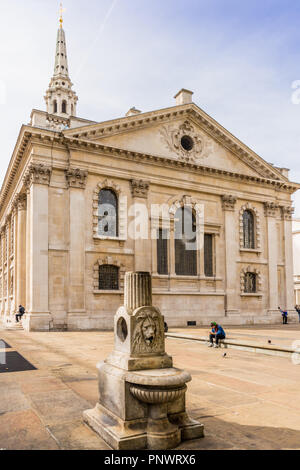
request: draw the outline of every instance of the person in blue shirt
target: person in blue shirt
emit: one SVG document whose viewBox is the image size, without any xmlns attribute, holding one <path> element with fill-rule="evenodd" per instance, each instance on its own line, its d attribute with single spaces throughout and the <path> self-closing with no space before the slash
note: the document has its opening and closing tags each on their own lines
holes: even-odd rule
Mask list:
<svg viewBox="0 0 300 470">
<path fill-rule="evenodd" d="M 283 324 L 287 324 L 288 322 L 288 313 L 287 311 L 283 311 L 279 306 L 278 308 L 280 311 L 282 315 L 283 323 Z"/>
<path fill-rule="evenodd" d="M 226 335 L 224 329 L 219 325 L 215 322 L 212 322 L 211 325 L 212 331 L 211 329 L 210 338 L 210 342 L 209 347 L 213 347 L 218 348 L 219 346 L 219 341 L 225 339 L 226 337 Z M 215 340 L 215 345 L 214 342 L 214 338 Z"/>
</svg>

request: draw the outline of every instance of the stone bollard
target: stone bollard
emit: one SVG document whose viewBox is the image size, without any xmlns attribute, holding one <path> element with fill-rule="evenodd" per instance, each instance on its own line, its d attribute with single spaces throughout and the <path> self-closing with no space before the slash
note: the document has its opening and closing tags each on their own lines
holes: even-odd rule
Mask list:
<svg viewBox="0 0 300 470">
<path fill-rule="evenodd" d="M 159 310 L 152 306 L 152 297 L 151 274 L 144 272 L 130 273 L 125 275 L 125 287 L 124 306 L 120 307 L 115 316 L 114 325 L 114 350 L 103 363 L 98 364 L 99 378 L 99 402 L 93 410 L 84 411 L 84 419 L 113 449 L 126 450 L 151 449 L 159 450 L 174 448 L 183 440 L 199 438 L 204 436 L 204 426 L 188 417 L 185 404 L 186 385 L 191 379 L 190 373 L 173 368 L 172 359 L 165 351 L 164 319 Z"/>
</svg>

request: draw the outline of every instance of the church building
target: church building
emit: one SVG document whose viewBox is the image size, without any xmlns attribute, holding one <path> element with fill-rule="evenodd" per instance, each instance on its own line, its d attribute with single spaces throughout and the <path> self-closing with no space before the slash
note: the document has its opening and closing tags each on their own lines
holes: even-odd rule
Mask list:
<svg viewBox="0 0 300 470">
<path fill-rule="evenodd" d="M 95 122 L 77 117 L 77 97 L 70 79 L 65 35 L 61 19 L 57 36 L 54 72 L 45 96 L 46 111 L 32 110 L 30 124 L 22 126 L 6 174 L 0 195 L 0 320 L 5 325 L 11 325 L 20 304 L 24 305 L 26 313 L 22 321 L 24 329 L 31 331 L 112 329 L 115 312 L 123 302 L 124 274 L 128 271 L 149 271 L 152 275 L 154 305 L 159 308 L 170 326 L 208 325 L 212 319 L 227 324 L 273 323 L 280 320 L 279 306 L 290 311 L 290 319 L 294 318 L 292 226 L 292 195 L 300 185 L 289 181 L 288 170 L 276 167 L 265 161 L 192 102 L 192 91 L 181 89 L 167 108 L 144 113 L 132 107 L 124 116 L 106 122 Z M 193 236 L 180 236 L 187 221 L 191 224 Z"/>
</svg>

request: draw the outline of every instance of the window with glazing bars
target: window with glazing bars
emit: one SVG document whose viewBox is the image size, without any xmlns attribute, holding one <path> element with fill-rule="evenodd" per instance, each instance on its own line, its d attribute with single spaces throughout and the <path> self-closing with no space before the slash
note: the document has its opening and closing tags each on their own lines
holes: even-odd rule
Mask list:
<svg viewBox="0 0 300 470">
<path fill-rule="evenodd" d="M 256 285 L 256 275 L 257 274 L 248 272 L 248 273 L 245 274 L 245 293 L 256 293 L 257 290 Z"/>
<path fill-rule="evenodd" d="M 208 277 L 212 277 L 214 276 L 213 255 L 213 235 L 211 234 L 204 234 L 204 266 L 205 276 Z"/>
<path fill-rule="evenodd" d="M 248 210 L 245 210 L 243 214 L 243 232 L 244 248 L 254 249 L 255 247 L 255 236 L 254 221 L 254 217 L 252 212 Z"/>
<path fill-rule="evenodd" d="M 99 235 L 109 237 L 118 237 L 118 200 L 116 195 L 113 190 L 107 189 L 102 189 L 99 194 L 98 209 L 98 231 Z"/>
<path fill-rule="evenodd" d="M 197 276 L 197 258 L 196 235 L 196 218 L 193 212 L 188 207 L 178 209 L 175 215 L 175 269 L 176 275 Z"/>
<path fill-rule="evenodd" d="M 119 268 L 115 266 L 109 265 L 102 265 L 100 266 L 99 267 L 99 290 L 119 290 Z"/>
<path fill-rule="evenodd" d="M 163 275 L 167 275 L 168 273 L 168 230 L 164 229 L 159 229 L 158 231 L 157 248 L 157 270 L 158 274 Z"/>
</svg>

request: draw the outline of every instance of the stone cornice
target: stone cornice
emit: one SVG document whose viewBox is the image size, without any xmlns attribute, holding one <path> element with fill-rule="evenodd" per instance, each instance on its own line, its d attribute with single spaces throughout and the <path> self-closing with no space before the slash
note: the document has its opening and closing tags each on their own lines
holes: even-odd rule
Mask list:
<svg viewBox="0 0 300 470">
<path fill-rule="evenodd" d="M 281 191 L 286 191 L 291 194 L 300 188 L 300 184 L 296 183 L 290 182 L 282 177 L 281 181 L 257 176 L 246 175 L 231 171 L 208 167 L 201 165 L 174 160 L 158 156 L 116 148 L 72 137 L 65 136 L 60 132 L 26 126 L 22 126 L 13 154 L 4 179 L 0 194 L 0 212 L 4 209 L 6 200 L 11 189 L 18 171 L 21 163 L 27 150 L 28 145 L 33 142 L 39 142 L 45 145 L 68 147 L 75 149 L 83 149 L 96 152 L 101 151 L 108 154 L 112 154 L 123 158 L 141 161 L 145 161 L 159 165 L 167 166 L 175 168 L 184 168 L 191 171 L 196 171 L 201 174 L 214 176 L 214 174 L 226 179 L 240 181 L 261 185 Z"/>
<path fill-rule="evenodd" d="M 0 197 L 0 213 L 2 212 L 9 192 L 12 187 L 17 173 L 19 169 L 21 163 L 24 159 L 28 146 L 34 137 L 36 137 L 41 141 L 62 142 L 60 133 L 39 128 L 35 128 L 28 126 L 23 125 L 21 128 L 9 165 L 7 169 L 3 183 L 1 188 Z"/>
<path fill-rule="evenodd" d="M 69 148 L 79 149 L 77 148 L 93 151 L 103 151 L 104 153 L 111 154 L 125 158 L 140 161 L 147 161 L 150 163 L 177 168 L 184 168 L 192 170 L 196 170 L 203 174 L 212 175 L 221 175 L 231 179 L 247 182 L 266 185 L 275 189 L 292 192 L 300 189 L 300 184 L 287 181 L 287 182 L 255 176 L 238 173 L 227 170 L 210 167 L 203 165 L 176 160 L 165 157 L 127 150 L 110 146 L 74 138 L 65 138 L 69 143 Z"/>
<path fill-rule="evenodd" d="M 140 114 L 135 116 L 125 117 L 118 119 L 92 125 L 85 126 L 78 129 L 73 129 L 64 131 L 64 135 L 70 137 L 72 136 L 79 139 L 95 139 L 139 129 L 152 124 L 162 123 L 174 119 L 189 117 L 202 128 L 212 137 L 228 149 L 247 165 L 264 177 L 282 181 L 288 181 L 288 179 L 281 174 L 280 171 L 273 167 L 223 127 L 200 108 L 193 103 L 191 104 L 183 105 Z"/>
<path fill-rule="evenodd" d="M 73 169 L 75 168 L 71 168 L 67 170 L 65 170 L 65 173 L 67 181 L 69 187 L 76 188 L 85 189 L 86 185 L 86 180 L 88 175 L 88 171 L 79 169 L 79 168 Z"/>
</svg>

